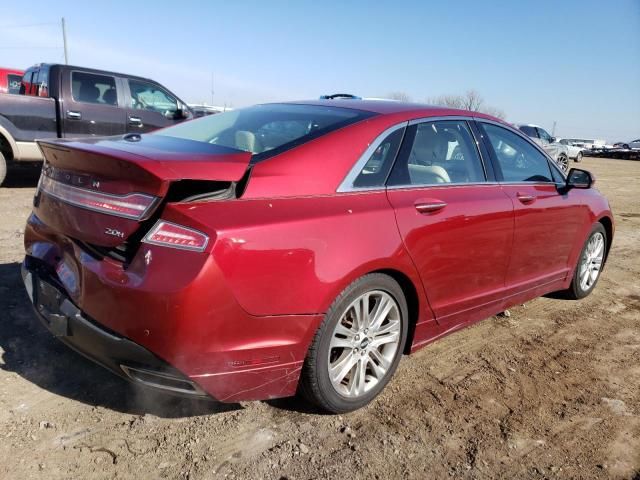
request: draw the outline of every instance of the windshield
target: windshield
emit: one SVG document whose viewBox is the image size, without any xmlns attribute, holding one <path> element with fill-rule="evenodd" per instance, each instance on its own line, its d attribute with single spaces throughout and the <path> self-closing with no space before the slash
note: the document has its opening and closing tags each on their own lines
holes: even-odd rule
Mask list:
<svg viewBox="0 0 640 480">
<path fill-rule="evenodd" d="M 160 130 L 154 134 L 205 142 L 251 152 L 253 163 L 275 155 L 325 134 L 374 115 L 372 112 L 328 106 L 303 105 L 299 104 L 266 104 L 226 112 L 197 119 Z"/>
</svg>

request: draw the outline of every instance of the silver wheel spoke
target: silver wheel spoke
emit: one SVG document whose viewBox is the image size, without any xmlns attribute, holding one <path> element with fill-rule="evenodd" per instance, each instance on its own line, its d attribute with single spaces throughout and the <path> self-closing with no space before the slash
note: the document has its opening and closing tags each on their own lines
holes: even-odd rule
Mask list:
<svg viewBox="0 0 640 480">
<path fill-rule="evenodd" d="M 376 308 L 372 316 L 372 321 L 370 327 L 377 330 L 387 317 L 391 310 L 395 305 L 392 299 L 388 298 L 382 297 L 378 303 Z"/>
<path fill-rule="evenodd" d="M 399 332 L 393 332 L 382 336 L 376 336 L 371 343 L 374 348 L 390 343 L 399 341 Z"/>
<path fill-rule="evenodd" d="M 595 232 L 589 239 L 586 246 L 584 255 L 579 268 L 578 276 L 582 290 L 587 290 L 595 284 L 600 272 L 604 258 L 604 251 L 605 243 L 604 236 L 599 232 Z"/>
<path fill-rule="evenodd" d="M 332 385 L 339 394 L 351 398 L 356 398 L 365 394 L 387 375 L 399 348 L 401 328 L 400 313 L 397 302 L 389 293 L 379 290 L 372 290 L 361 295 L 348 306 L 334 328 L 329 347 L 329 377 Z"/>
<path fill-rule="evenodd" d="M 342 381 L 353 368 L 357 361 L 357 357 L 351 352 L 349 352 L 338 362 L 330 368 L 331 380 L 334 382 L 341 383 Z"/>
<path fill-rule="evenodd" d="M 370 361 L 370 365 L 372 365 L 372 369 L 375 373 L 377 378 L 380 379 L 388 369 L 390 365 L 390 363 L 378 350 L 374 349 L 369 353 Z"/>
</svg>

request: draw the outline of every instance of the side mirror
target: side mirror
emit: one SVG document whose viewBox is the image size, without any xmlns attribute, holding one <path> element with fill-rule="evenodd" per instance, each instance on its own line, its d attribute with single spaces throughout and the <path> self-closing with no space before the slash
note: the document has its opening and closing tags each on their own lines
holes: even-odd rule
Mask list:
<svg viewBox="0 0 640 480">
<path fill-rule="evenodd" d="M 551 143 L 555 143 L 557 140 L 557 138 L 555 137 L 550 137 L 549 142 Z"/>
<path fill-rule="evenodd" d="M 571 168 L 568 173 L 566 184 L 567 188 L 590 189 L 595 182 L 595 177 L 588 171 L 576 168 Z"/>
</svg>

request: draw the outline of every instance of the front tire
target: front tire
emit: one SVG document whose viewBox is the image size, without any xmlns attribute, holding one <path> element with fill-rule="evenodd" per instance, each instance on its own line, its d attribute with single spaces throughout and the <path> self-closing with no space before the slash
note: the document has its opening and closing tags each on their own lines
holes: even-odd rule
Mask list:
<svg viewBox="0 0 640 480">
<path fill-rule="evenodd" d="M 583 154 L 581 150 L 577 155 L 575 160 L 578 164 L 579 163 L 581 162 L 583 158 Z"/>
<path fill-rule="evenodd" d="M 584 245 L 579 258 L 570 287 L 565 292 L 567 298 L 576 300 L 581 299 L 589 295 L 595 287 L 599 278 L 604 263 L 608 241 L 605 229 L 602 224 L 598 222 L 593 227 Z"/>
<path fill-rule="evenodd" d="M 556 162 L 563 172 L 567 172 L 569 163 L 568 158 L 565 154 L 560 154 Z"/>
<path fill-rule="evenodd" d="M 307 355 L 301 376 L 300 390 L 306 398 L 324 410 L 335 413 L 349 412 L 365 406 L 381 392 L 395 372 L 403 352 L 408 330 L 408 311 L 406 299 L 398 283 L 387 275 L 376 273 L 363 276 L 347 287 L 333 302 L 315 336 Z"/>
</svg>

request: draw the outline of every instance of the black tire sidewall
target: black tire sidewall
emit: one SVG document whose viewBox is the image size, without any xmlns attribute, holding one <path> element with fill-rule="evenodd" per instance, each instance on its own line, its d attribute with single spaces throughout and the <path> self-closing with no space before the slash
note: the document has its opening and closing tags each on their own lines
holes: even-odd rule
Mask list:
<svg viewBox="0 0 640 480">
<path fill-rule="evenodd" d="M 2 152 L 0 152 L 0 185 L 1 187 L 6 178 L 7 172 L 7 163 L 5 158 Z"/>
<path fill-rule="evenodd" d="M 607 237 L 606 231 L 603 225 L 598 221 L 592 228 L 580 252 L 576 266 L 572 283 L 572 289 L 576 299 L 580 299 L 589 295 L 594 289 L 599 281 L 606 257 L 607 248 L 609 239 Z M 604 240 L 604 251 L 603 262 L 595 282 L 586 290 L 582 289 L 580 282 L 580 267 L 589 241 L 596 232 L 602 233 Z"/>
<path fill-rule="evenodd" d="M 317 403 L 322 407 L 336 413 L 341 413 L 355 410 L 367 404 L 379 394 L 390 380 L 395 372 L 402 356 L 408 330 L 408 307 L 403 291 L 396 281 L 384 274 L 369 274 L 348 286 L 329 309 L 319 332 L 318 347 L 313 353 L 317 356 L 314 360 L 315 372 L 312 372 L 315 377 L 317 389 L 313 393 L 317 398 Z M 401 317 L 401 337 L 396 355 L 384 379 L 364 395 L 356 399 L 349 399 L 339 394 L 334 388 L 329 377 L 328 368 L 328 361 L 329 348 L 335 326 L 344 312 L 355 299 L 364 293 L 373 290 L 381 290 L 391 295 L 398 305 Z"/>
</svg>

